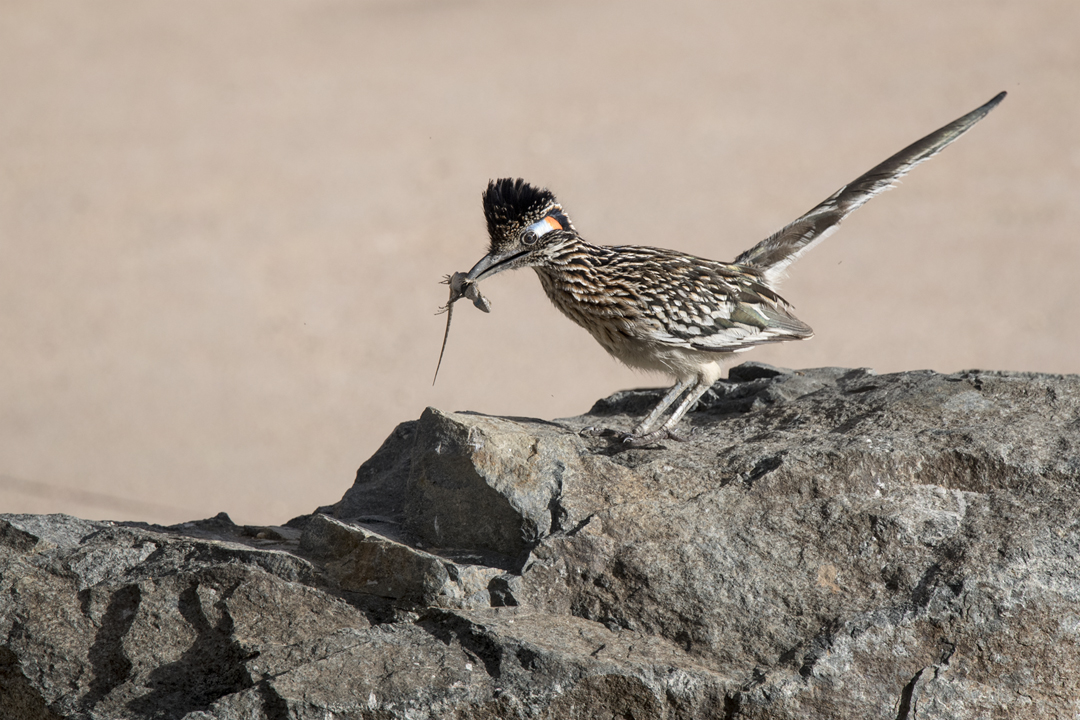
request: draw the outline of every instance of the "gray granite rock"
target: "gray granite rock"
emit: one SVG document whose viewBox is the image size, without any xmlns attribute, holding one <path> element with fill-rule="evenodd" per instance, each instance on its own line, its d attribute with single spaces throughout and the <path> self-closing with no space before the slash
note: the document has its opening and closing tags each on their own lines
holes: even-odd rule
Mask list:
<svg viewBox="0 0 1080 720">
<path fill-rule="evenodd" d="M 629 450 L 576 432 L 589 424 L 628 428 L 658 391 L 628 391 L 599 402 L 588 415 L 555 422 L 434 411 L 399 426 L 361 470 L 341 501 L 279 527 L 237 527 L 224 515 L 171 528 L 50 516 L 0 516 L 0 717 L 27 718 L 710 718 L 1057 718 L 1080 714 L 1080 377 L 996 372 L 874 374 L 866 370 L 828 368 L 795 372 L 751 363 L 733 369 L 690 416 L 691 439 Z"/>
</svg>

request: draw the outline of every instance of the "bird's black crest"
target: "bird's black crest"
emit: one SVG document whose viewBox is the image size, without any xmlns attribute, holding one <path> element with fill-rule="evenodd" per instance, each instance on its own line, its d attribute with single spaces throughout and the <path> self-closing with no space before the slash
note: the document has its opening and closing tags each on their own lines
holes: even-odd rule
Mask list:
<svg viewBox="0 0 1080 720">
<path fill-rule="evenodd" d="M 509 226 L 522 226 L 541 218 L 546 210 L 557 203 L 554 194 L 545 188 L 537 188 L 520 179 L 504 178 L 491 181 L 483 195 L 483 205 L 489 233 L 493 241 Z"/>
</svg>

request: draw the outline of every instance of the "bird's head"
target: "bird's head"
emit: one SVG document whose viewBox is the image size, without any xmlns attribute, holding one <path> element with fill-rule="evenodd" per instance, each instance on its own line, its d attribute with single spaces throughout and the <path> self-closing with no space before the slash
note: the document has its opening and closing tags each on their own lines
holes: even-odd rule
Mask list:
<svg viewBox="0 0 1080 720">
<path fill-rule="evenodd" d="M 552 248 L 577 235 L 572 224 L 553 194 L 545 188 L 537 188 L 520 179 L 505 178 L 490 182 L 482 198 L 490 241 L 487 255 L 478 262 L 467 275 L 468 281 L 478 281 L 503 271 L 543 264 Z"/>
</svg>

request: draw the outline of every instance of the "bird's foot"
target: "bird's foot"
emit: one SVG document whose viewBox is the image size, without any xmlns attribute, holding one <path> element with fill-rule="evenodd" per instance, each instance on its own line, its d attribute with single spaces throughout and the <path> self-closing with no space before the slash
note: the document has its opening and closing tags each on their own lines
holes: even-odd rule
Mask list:
<svg viewBox="0 0 1080 720">
<path fill-rule="evenodd" d="M 625 447 L 632 448 L 647 446 L 659 440 L 669 439 L 679 442 L 689 442 L 689 436 L 680 434 L 669 428 L 662 428 L 643 434 L 639 434 L 617 430 L 612 428 L 606 428 L 590 426 L 581 430 L 578 434 L 584 437 L 597 437 L 612 438 Z"/>
<path fill-rule="evenodd" d="M 688 435 L 682 435 L 669 428 L 662 427 L 656 430 L 643 434 L 626 433 L 621 441 L 624 446 L 629 447 L 642 447 L 652 444 L 657 441 L 667 439 L 679 442 L 686 442 L 690 439 Z"/>
<path fill-rule="evenodd" d="M 625 437 L 631 434 L 611 428 L 593 426 L 589 426 L 579 430 L 579 436 L 584 437 L 590 437 L 594 438 L 598 437 L 611 438 L 615 437 L 620 438 Z"/>
</svg>

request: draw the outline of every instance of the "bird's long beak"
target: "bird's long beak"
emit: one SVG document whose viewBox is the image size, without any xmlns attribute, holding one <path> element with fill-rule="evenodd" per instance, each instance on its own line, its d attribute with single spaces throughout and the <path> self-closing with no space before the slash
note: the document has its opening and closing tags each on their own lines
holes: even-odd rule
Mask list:
<svg viewBox="0 0 1080 720">
<path fill-rule="evenodd" d="M 499 254 L 493 253 L 487 255 L 475 264 L 466 277 L 467 281 L 476 282 L 504 271 L 517 267 L 515 260 L 529 253 L 529 250 L 516 250 Z"/>
</svg>

